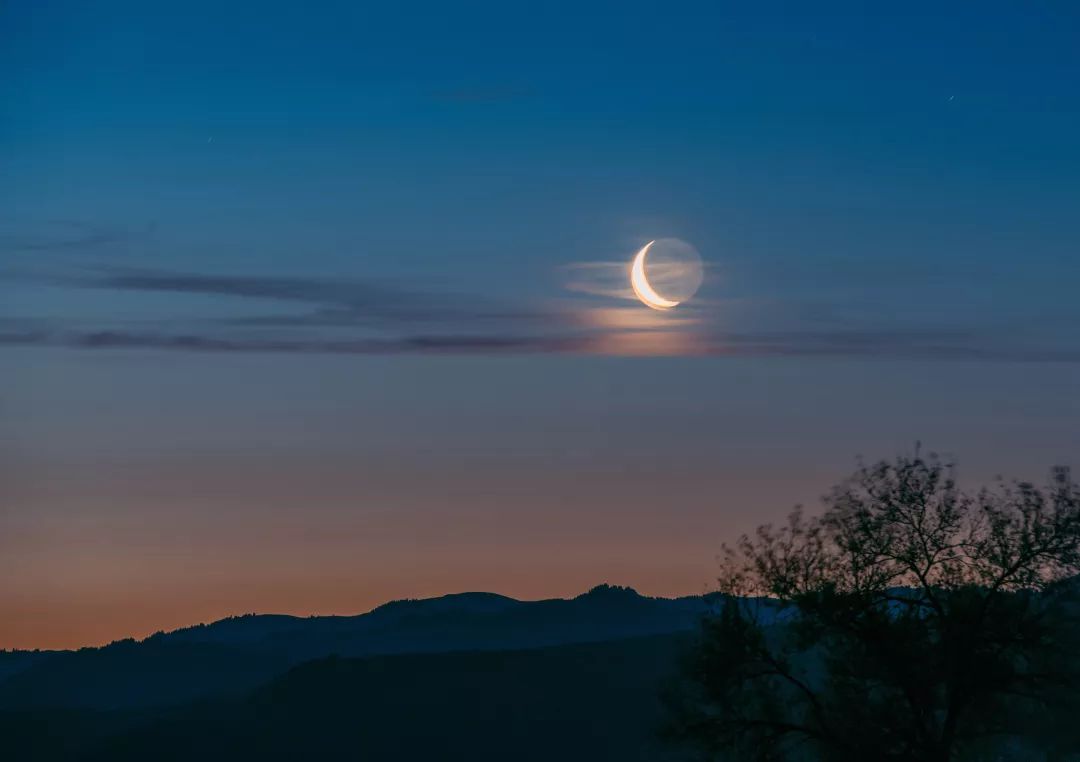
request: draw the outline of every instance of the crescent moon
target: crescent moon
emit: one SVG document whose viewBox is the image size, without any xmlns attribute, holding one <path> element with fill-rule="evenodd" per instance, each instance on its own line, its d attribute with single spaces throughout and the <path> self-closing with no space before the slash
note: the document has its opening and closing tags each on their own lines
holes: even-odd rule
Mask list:
<svg viewBox="0 0 1080 762">
<path fill-rule="evenodd" d="M 649 249 L 656 241 L 649 241 L 636 255 L 631 266 L 631 285 L 636 296 L 647 306 L 660 311 L 668 310 L 678 305 L 679 302 L 666 299 L 659 295 L 648 282 L 645 272 L 645 259 Z"/>
</svg>

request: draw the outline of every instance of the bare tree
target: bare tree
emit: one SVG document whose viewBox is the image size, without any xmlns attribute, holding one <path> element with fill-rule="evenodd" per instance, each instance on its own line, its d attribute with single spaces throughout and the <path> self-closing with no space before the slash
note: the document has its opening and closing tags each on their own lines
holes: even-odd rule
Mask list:
<svg viewBox="0 0 1080 762">
<path fill-rule="evenodd" d="M 686 685 L 679 702 L 677 730 L 720 759 L 791 760 L 894 760 L 936 762 L 977 756 L 980 749 L 1052 742 L 1037 727 L 1048 713 L 1065 711 L 1063 698 L 1075 684 L 1076 575 L 1080 569 L 1080 494 L 1065 469 L 1055 469 L 1045 489 L 1020 481 L 967 495 L 956 486 L 951 468 L 936 458 L 915 456 L 863 467 L 826 497 L 824 513 L 811 518 L 796 508 L 785 527 L 764 526 L 724 551 L 720 581 L 721 610 L 706 621 L 701 640 L 689 660 Z"/>
</svg>

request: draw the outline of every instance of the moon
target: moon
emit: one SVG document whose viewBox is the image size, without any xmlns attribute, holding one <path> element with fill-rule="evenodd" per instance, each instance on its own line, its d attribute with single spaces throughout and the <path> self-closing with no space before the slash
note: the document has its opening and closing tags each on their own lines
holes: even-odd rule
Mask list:
<svg viewBox="0 0 1080 762">
<path fill-rule="evenodd" d="M 645 260 L 648 252 L 656 240 L 648 242 L 636 255 L 631 266 L 631 285 L 637 298 L 650 308 L 661 311 L 671 310 L 681 302 L 666 299 L 656 292 L 647 279 L 645 271 Z"/>
</svg>

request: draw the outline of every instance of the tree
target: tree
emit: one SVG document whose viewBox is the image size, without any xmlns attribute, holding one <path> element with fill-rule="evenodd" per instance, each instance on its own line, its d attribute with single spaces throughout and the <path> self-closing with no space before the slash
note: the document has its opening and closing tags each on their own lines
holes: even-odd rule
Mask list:
<svg viewBox="0 0 1080 762">
<path fill-rule="evenodd" d="M 723 551 L 719 611 L 705 621 L 701 638 L 689 657 L 685 683 L 679 697 L 675 730 L 719 759 L 790 760 L 887 760 L 929 762 L 980 758 L 980 751 L 1053 746 L 1054 712 L 1067 711 L 1061 698 L 1076 695 L 1076 575 L 1080 570 L 1080 494 L 1064 469 L 1056 469 L 1046 489 L 1018 481 L 968 495 L 956 486 L 951 465 L 917 455 L 863 467 L 827 495 L 823 514 L 809 518 L 797 507 L 783 528 L 766 525 Z"/>
</svg>

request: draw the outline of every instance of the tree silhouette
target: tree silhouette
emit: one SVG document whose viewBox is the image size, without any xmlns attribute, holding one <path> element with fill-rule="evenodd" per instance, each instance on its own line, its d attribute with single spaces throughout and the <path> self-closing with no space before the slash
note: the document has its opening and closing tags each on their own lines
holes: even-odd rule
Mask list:
<svg viewBox="0 0 1080 762">
<path fill-rule="evenodd" d="M 827 495 L 823 514 L 809 518 L 797 507 L 784 527 L 763 526 L 724 551 L 720 581 L 721 609 L 704 623 L 702 637 L 690 657 L 684 689 L 679 692 L 675 730 L 719 759 L 790 760 L 895 760 L 932 762 L 979 757 L 989 749 L 1049 747 L 1062 737 L 1060 718 L 1077 707 L 1070 688 L 1076 685 L 1076 575 L 1080 568 L 1080 494 L 1064 469 L 1056 469 L 1046 489 L 1018 481 L 969 495 L 957 488 L 950 465 L 917 455 L 863 467 Z"/>
</svg>

